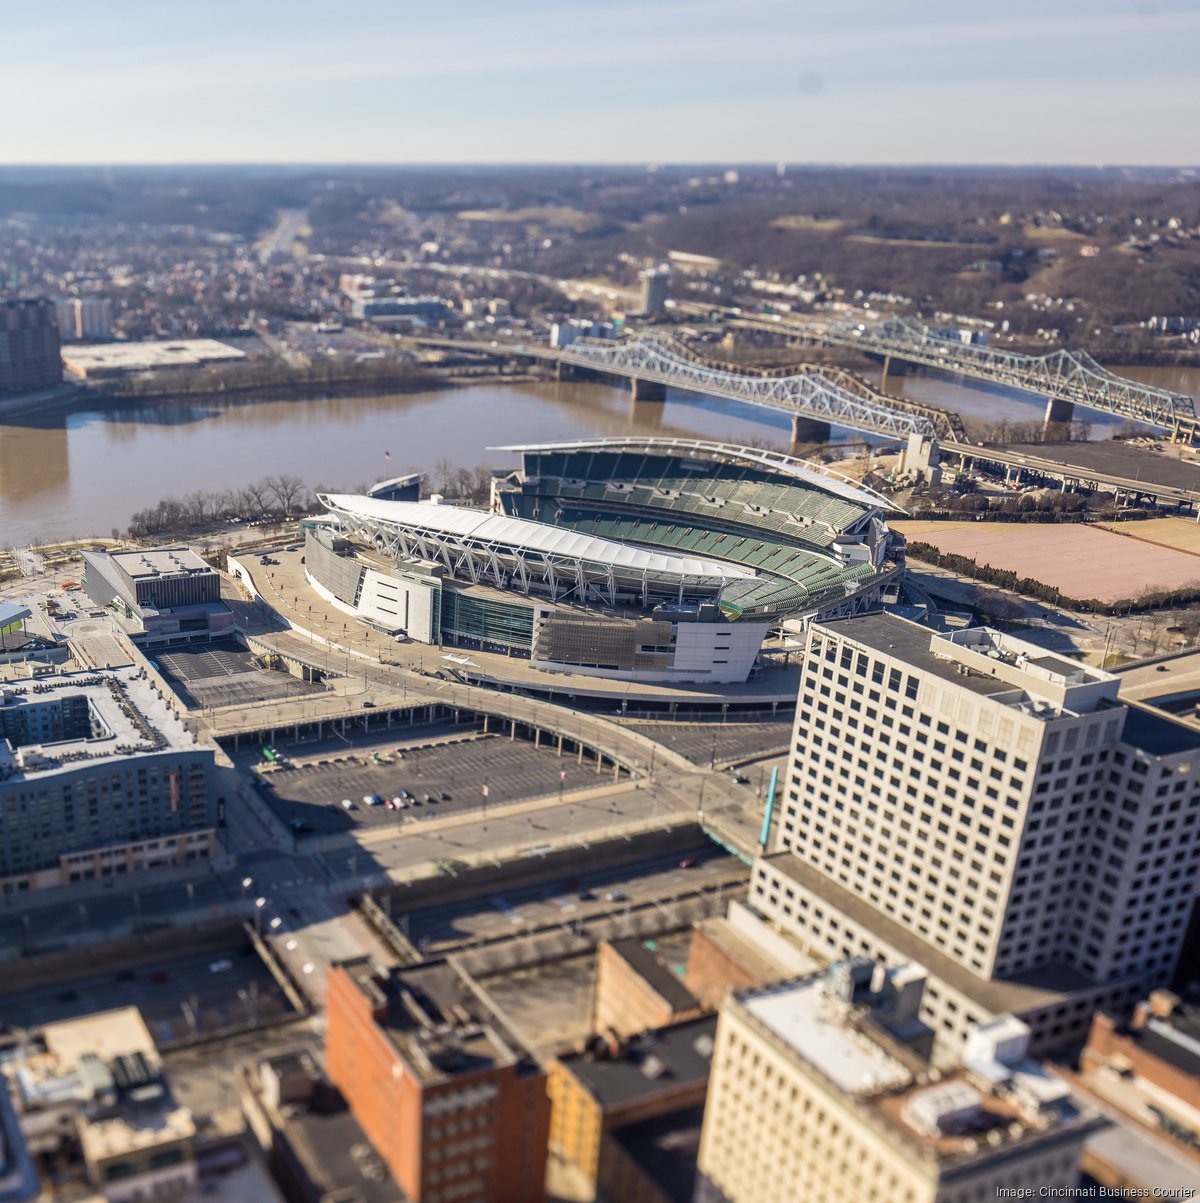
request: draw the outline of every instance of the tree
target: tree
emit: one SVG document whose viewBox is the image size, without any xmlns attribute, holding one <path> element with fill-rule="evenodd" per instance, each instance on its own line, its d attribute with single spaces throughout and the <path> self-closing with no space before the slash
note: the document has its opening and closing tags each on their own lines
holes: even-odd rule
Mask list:
<svg viewBox="0 0 1200 1203">
<path fill-rule="evenodd" d="M 280 508 L 286 516 L 290 516 L 293 504 L 304 489 L 304 482 L 298 477 L 288 474 L 267 477 L 263 483 L 278 502 Z"/>
<path fill-rule="evenodd" d="M 269 502 L 272 490 L 268 480 L 246 485 L 243 491 L 250 503 L 248 507 L 261 518 L 267 515 Z"/>
</svg>

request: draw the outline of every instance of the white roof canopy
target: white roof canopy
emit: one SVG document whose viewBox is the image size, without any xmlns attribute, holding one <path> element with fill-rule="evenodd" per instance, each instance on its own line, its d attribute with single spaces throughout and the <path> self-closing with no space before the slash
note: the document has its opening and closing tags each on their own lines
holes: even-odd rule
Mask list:
<svg viewBox="0 0 1200 1203">
<path fill-rule="evenodd" d="M 553 556 L 585 561 L 630 572 L 673 577 L 736 580 L 753 578 L 755 574 L 732 564 L 696 556 L 668 554 L 576 532 L 541 522 L 490 513 L 477 509 L 416 502 L 392 501 L 358 495 L 321 494 L 320 499 L 328 508 L 370 520 L 493 545 L 508 546 Z"/>
</svg>

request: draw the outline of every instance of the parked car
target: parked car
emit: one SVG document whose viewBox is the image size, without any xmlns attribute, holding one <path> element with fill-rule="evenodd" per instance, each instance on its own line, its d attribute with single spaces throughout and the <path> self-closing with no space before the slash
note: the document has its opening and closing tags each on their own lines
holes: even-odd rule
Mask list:
<svg viewBox="0 0 1200 1203">
<path fill-rule="evenodd" d="M 377 794 L 369 794 L 362 797 L 362 801 L 365 806 L 371 807 L 381 804 L 381 797 Z"/>
<path fill-rule="evenodd" d="M 233 966 L 233 962 L 228 959 L 219 959 L 210 963 L 208 968 L 210 973 L 220 973 L 232 970 Z"/>
<path fill-rule="evenodd" d="M 696 864 L 696 860 L 691 857 L 686 857 L 680 860 L 679 865 L 679 869 L 688 869 L 694 867 Z"/>
<path fill-rule="evenodd" d="M 603 896 L 603 900 L 610 902 L 628 901 L 628 897 L 623 891 L 616 889 L 607 891 Z"/>
<path fill-rule="evenodd" d="M 341 805 L 347 811 L 355 809 L 354 802 L 350 799 L 347 798 L 342 800 Z"/>
</svg>

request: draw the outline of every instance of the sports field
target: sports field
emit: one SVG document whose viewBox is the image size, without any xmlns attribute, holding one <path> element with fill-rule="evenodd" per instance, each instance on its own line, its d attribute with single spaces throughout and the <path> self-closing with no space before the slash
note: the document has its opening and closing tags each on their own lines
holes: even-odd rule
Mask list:
<svg viewBox="0 0 1200 1203">
<path fill-rule="evenodd" d="M 1070 525 L 911 521 L 900 520 L 889 523 L 911 540 L 931 544 L 943 552 L 966 556 L 985 566 L 1015 572 L 1019 578 L 1033 578 L 1058 589 L 1065 597 L 1106 602 L 1135 597 L 1151 589 L 1171 589 L 1200 584 L 1200 556 L 1095 528 Z"/>
<path fill-rule="evenodd" d="M 1193 519 L 1168 517 L 1131 522 L 1096 524 L 1103 529 L 1111 530 L 1132 538 L 1200 556 L 1200 525 Z"/>
</svg>

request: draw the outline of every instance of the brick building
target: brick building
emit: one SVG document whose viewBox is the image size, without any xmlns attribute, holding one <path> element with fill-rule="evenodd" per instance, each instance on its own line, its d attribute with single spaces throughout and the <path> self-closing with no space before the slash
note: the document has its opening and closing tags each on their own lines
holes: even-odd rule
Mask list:
<svg viewBox="0 0 1200 1203">
<path fill-rule="evenodd" d="M 550 1109 L 545 1076 L 473 993 L 468 982 L 451 963 L 436 961 L 378 976 L 366 957 L 332 967 L 328 978 L 326 1052 L 327 1072 L 407 1196 L 415 1203 L 532 1203 L 543 1198 Z"/>
<path fill-rule="evenodd" d="M 699 1015 L 701 1011 L 699 1003 L 678 977 L 665 967 L 638 938 L 626 938 L 600 943 L 597 955 L 597 969 L 591 1028 L 594 1032 L 613 1031 L 622 1036 L 629 1036 Z"/>
</svg>

